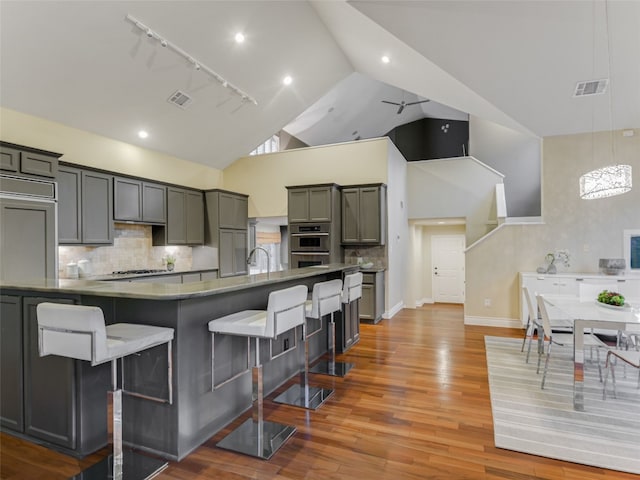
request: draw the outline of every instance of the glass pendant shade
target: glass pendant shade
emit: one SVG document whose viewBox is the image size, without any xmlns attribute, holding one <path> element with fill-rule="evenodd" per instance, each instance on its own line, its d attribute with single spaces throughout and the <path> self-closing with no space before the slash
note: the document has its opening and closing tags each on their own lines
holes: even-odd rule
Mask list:
<svg viewBox="0 0 640 480">
<path fill-rule="evenodd" d="M 629 165 L 613 165 L 600 168 L 586 173 L 580 177 L 580 195 L 582 199 L 598 199 L 622 194 L 631 190 L 632 186 L 632 167 Z"/>
</svg>

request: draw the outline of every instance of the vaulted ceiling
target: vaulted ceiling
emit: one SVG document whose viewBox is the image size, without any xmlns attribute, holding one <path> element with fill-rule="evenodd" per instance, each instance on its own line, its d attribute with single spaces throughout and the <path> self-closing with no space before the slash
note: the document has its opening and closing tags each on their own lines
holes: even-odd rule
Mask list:
<svg viewBox="0 0 640 480">
<path fill-rule="evenodd" d="M 327 143 L 384 134 L 391 123 L 410 121 L 421 115 L 474 115 L 531 135 L 544 136 L 602 130 L 640 127 L 640 2 L 632 1 L 393 1 L 58 1 L 0 1 L 0 106 L 222 169 L 285 126 L 308 143 Z M 575 82 L 610 77 L 610 93 L 586 98 L 573 98 Z M 391 95 L 432 101 L 405 110 L 406 118 L 398 119 L 393 106 L 379 103 Z M 178 89 L 188 94 L 193 100 L 184 110 L 166 101 Z M 125 18 L 130 14 L 155 32 L 151 38 Z M 233 85 L 257 101 L 257 106 L 233 92 L 228 86 Z M 241 45 L 233 41 L 236 33 L 242 31 L 247 39 Z M 142 128 L 150 133 L 145 140 L 136 135 Z M 283 85 L 282 78 L 291 75 L 292 85 Z M 158 37 L 168 40 L 171 45 L 164 49 Z M 223 79 L 215 80 L 206 70 L 212 70 Z M 388 65 L 379 61 L 384 54 L 390 58 Z"/>
</svg>

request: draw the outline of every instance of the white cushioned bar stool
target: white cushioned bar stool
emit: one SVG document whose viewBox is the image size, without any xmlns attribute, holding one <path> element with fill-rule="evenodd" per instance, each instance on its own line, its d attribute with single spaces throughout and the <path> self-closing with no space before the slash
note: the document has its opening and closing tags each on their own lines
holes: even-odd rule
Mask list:
<svg viewBox="0 0 640 480">
<path fill-rule="evenodd" d="M 299 385 L 294 385 L 274 399 L 275 402 L 288 404 L 314 410 L 318 408 L 333 394 L 333 390 L 309 386 L 309 346 L 306 320 L 302 329 L 302 342 L 304 346 L 302 362 Z M 321 320 L 324 315 L 332 314 L 341 309 L 342 280 L 337 279 L 318 283 L 313 286 L 311 301 L 307 301 L 305 307 L 305 318 L 310 319 L 316 319 Z"/>
<path fill-rule="evenodd" d="M 102 310 L 98 307 L 49 303 L 45 302 L 37 306 L 39 356 L 54 355 L 88 361 L 94 366 L 111 361 L 112 385 L 112 420 L 113 454 L 74 477 L 80 479 L 103 479 L 135 480 L 152 478 L 168 466 L 166 461 L 141 455 L 129 450 L 123 450 L 122 441 L 122 392 L 132 395 L 159 402 L 171 404 L 173 400 L 172 387 L 172 341 L 174 337 L 174 330 L 169 328 L 126 323 L 120 323 L 106 326 Z M 122 371 L 120 386 L 118 382 L 117 362 L 125 357 L 159 345 L 167 344 L 168 386 L 168 398 L 164 399 L 144 395 L 124 390 L 124 376 Z"/>
<path fill-rule="evenodd" d="M 267 310 L 245 310 L 210 321 L 208 325 L 213 346 L 215 334 L 235 335 L 255 339 L 255 364 L 252 370 L 253 397 L 252 418 L 248 419 L 219 442 L 218 447 L 268 460 L 297 430 L 294 426 L 265 421 L 263 409 L 263 368 L 260 358 L 260 339 L 274 339 L 279 335 L 305 323 L 305 303 L 308 291 L 307 286 L 299 285 L 271 292 L 268 298 Z M 212 372 L 215 364 L 215 354 L 212 348 Z"/>
<path fill-rule="evenodd" d="M 317 363 L 311 370 L 312 373 L 316 373 L 334 376 L 344 377 L 354 366 L 352 363 L 336 362 L 336 349 L 335 347 L 336 337 L 334 317 L 334 312 L 340 310 L 340 306 L 330 312 L 329 347 L 329 360 Z M 343 285 L 341 299 L 343 307 L 343 318 L 346 314 L 347 310 L 344 306 L 349 305 L 353 302 L 358 302 L 362 295 L 362 284 L 363 276 L 361 272 L 345 275 Z"/>
</svg>

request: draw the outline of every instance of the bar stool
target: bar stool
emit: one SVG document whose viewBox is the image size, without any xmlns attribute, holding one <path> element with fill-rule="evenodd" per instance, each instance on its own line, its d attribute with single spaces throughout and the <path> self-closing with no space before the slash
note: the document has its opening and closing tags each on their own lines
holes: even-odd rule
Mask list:
<svg viewBox="0 0 640 480">
<path fill-rule="evenodd" d="M 172 404 L 173 399 L 172 382 L 172 342 L 175 331 L 171 328 L 125 323 L 120 323 L 106 326 L 102 310 L 98 307 L 49 303 L 45 302 L 37 306 L 39 356 L 56 355 L 81 360 L 90 361 L 93 367 L 111 361 L 112 389 L 112 418 L 113 454 L 85 470 L 75 478 L 134 480 L 152 478 L 168 466 L 166 461 L 141 455 L 122 448 L 122 392 L 160 402 Z M 121 371 L 121 385 L 118 385 L 117 361 L 127 356 L 167 343 L 168 365 L 168 399 L 162 399 L 124 390 L 124 377 Z"/>
<path fill-rule="evenodd" d="M 253 401 L 252 417 L 230 433 L 217 444 L 218 447 L 268 460 L 297 430 L 294 426 L 265 421 L 263 409 L 263 367 L 260 360 L 260 339 L 274 339 L 282 333 L 305 323 L 305 303 L 308 291 L 307 286 L 299 285 L 293 287 L 271 292 L 269 296 L 267 310 L 245 310 L 210 321 L 208 325 L 213 346 L 215 333 L 247 337 L 255 339 L 255 364 L 252 370 Z M 212 349 L 212 370 L 215 361 L 213 347 Z"/>
<path fill-rule="evenodd" d="M 334 312 L 340 310 L 340 306 L 334 310 L 326 313 L 331 313 L 330 322 L 329 337 L 329 360 L 317 363 L 311 370 L 312 373 L 316 373 L 334 376 L 344 377 L 355 365 L 351 363 L 336 362 L 336 357 L 335 340 L 336 336 L 335 331 Z M 342 305 L 348 305 L 359 300 L 362 295 L 362 282 L 363 276 L 361 272 L 345 275 L 342 292 Z M 343 320 L 345 320 L 347 308 L 343 306 Z M 356 315 L 359 313 L 356 308 Z"/>
<path fill-rule="evenodd" d="M 314 410 L 318 408 L 333 394 L 333 390 L 309 386 L 309 351 L 307 329 L 307 325 L 305 320 L 302 330 L 302 340 L 304 347 L 302 362 L 303 366 L 300 373 L 300 383 L 291 387 L 274 399 L 275 402 L 287 404 Z M 341 306 L 342 280 L 338 279 L 317 283 L 313 286 L 311 302 L 307 301 L 305 307 L 305 314 L 306 318 L 321 320 L 324 315 L 340 310 Z"/>
</svg>

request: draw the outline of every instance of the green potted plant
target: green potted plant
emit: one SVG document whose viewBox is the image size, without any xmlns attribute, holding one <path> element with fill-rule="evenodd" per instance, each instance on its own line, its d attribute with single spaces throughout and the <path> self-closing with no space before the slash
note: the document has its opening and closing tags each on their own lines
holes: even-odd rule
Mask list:
<svg viewBox="0 0 640 480">
<path fill-rule="evenodd" d="M 175 267 L 176 258 L 174 255 L 168 254 L 164 257 L 164 261 L 166 262 L 166 267 L 168 271 L 173 271 Z"/>
</svg>

